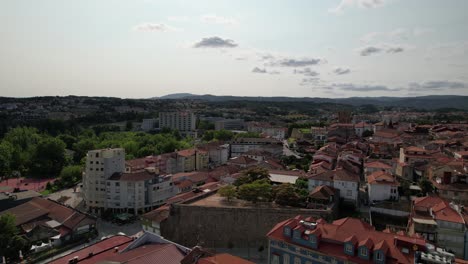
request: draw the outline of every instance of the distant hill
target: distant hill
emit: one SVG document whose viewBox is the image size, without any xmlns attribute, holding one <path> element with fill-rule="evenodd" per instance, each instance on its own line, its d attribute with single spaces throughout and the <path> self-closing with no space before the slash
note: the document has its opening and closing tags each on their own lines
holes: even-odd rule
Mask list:
<svg viewBox="0 0 468 264">
<path fill-rule="evenodd" d="M 346 104 L 355 106 L 366 105 L 411 107 L 421 109 L 455 108 L 459 109 L 468 110 L 468 96 L 444 95 L 421 96 L 417 97 L 361 97 L 339 98 L 334 99 L 332 98 L 305 97 L 301 98 L 295 97 L 256 97 L 234 96 L 218 96 L 206 94 L 207 95 L 198 95 L 187 93 L 176 93 L 152 99 L 186 99 L 208 101 L 214 102 L 231 101 L 253 101 L 276 102 L 302 102 L 325 103 L 333 103 Z"/>
</svg>

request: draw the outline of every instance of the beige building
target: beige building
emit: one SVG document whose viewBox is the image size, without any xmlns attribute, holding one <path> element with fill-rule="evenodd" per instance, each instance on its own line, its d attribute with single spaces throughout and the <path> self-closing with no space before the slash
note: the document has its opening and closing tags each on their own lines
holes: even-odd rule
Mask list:
<svg viewBox="0 0 468 264">
<path fill-rule="evenodd" d="M 162 130 L 162 128 L 168 128 L 178 130 L 183 135 L 196 137 L 196 117 L 194 113 L 190 111 L 176 111 L 172 112 L 159 112 L 159 126 Z"/>
</svg>

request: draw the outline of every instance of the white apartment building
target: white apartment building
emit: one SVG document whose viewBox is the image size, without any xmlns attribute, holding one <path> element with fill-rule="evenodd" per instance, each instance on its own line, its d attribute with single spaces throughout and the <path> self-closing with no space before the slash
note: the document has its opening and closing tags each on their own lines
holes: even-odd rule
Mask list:
<svg viewBox="0 0 468 264">
<path fill-rule="evenodd" d="M 141 213 L 153 209 L 162 204 L 169 198 L 175 195 L 177 191 L 174 187 L 170 176 L 162 176 L 144 169 L 135 171 L 130 173 L 125 173 L 125 153 L 123 148 L 112 149 L 94 150 L 88 152 L 86 160 L 86 168 L 83 177 L 83 193 L 85 202 L 90 211 L 98 213 L 104 210 L 109 209 L 120 212 Z"/>
<path fill-rule="evenodd" d="M 142 120 L 141 129 L 144 131 L 150 131 L 156 128 L 157 125 L 159 121 L 155 118 L 152 118 L 148 119 L 144 119 Z"/>
<path fill-rule="evenodd" d="M 82 190 L 86 204 L 90 208 L 106 208 L 106 182 L 114 173 L 125 171 L 125 152 L 123 148 L 116 148 L 112 149 L 108 149 L 92 150 L 87 153 L 85 171 L 83 175 L 83 186 Z"/>
<path fill-rule="evenodd" d="M 195 131 L 196 127 L 196 117 L 194 113 L 190 111 L 176 111 L 172 112 L 159 112 L 159 128 L 167 128 L 174 129 L 180 131 L 184 135 L 197 136 Z"/>
</svg>

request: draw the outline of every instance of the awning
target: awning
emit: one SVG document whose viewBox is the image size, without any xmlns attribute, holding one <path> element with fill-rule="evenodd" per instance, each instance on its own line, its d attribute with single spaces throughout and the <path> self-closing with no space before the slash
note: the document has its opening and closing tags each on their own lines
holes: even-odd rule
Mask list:
<svg viewBox="0 0 468 264">
<path fill-rule="evenodd" d="M 413 218 L 413 221 L 416 223 L 422 224 L 433 225 L 437 225 L 436 221 L 435 221 L 432 219 L 427 219 Z"/>
</svg>

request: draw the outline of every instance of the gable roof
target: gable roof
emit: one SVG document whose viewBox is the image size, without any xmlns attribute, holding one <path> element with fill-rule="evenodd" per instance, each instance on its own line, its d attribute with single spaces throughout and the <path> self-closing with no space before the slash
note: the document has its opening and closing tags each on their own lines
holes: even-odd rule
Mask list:
<svg viewBox="0 0 468 264">
<path fill-rule="evenodd" d="M 371 184 L 388 185 L 399 186 L 399 185 L 394 176 L 390 174 L 385 171 L 377 171 L 375 172 L 374 172 L 368 176 L 367 181 L 370 185 Z"/>
</svg>

